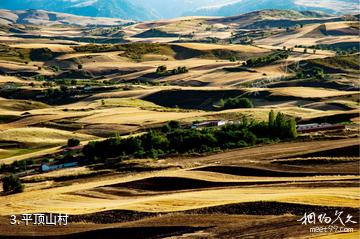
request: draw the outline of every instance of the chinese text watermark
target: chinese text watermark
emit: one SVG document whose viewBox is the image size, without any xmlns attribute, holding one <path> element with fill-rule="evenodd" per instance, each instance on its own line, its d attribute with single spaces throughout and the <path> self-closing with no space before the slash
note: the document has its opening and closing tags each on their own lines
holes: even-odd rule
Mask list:
<svg viewBox="0 0 360 239">
<path fill-rule="evenodd" d="M 297 221 L 301 222 L 303 226 L 304 225 L 312 225 L 315 227 L 310 227 L 310 233 L 325 233 L 330 232 L 328 233 L 345 232 L 352 232 L 355 230 L 351 227 L 359 223 L 354 220 L 352 214 L 346 214 L 342 211 L 336 210 L 333 216 L 326 213 L 321 213 L 317 214 L 314 212 L 309 213 L 305 213 L 303 217 Z"/>
<path fill-rule="evenodd" d="M 27 226 L 28 225 L 45 225 L 60 226 L 64 226 L 68 225 L 68 220 L 69 216 L 66 214 L 51 214 L 53 213 L 47 214 L 43 214 L 39 213 L 37 214 L 21 214 L 19 218 L 15 215 L 11 215 L 10 218 L 10 224 L 13 225 L 20 225 L 22 224 Z"/>
</svg>

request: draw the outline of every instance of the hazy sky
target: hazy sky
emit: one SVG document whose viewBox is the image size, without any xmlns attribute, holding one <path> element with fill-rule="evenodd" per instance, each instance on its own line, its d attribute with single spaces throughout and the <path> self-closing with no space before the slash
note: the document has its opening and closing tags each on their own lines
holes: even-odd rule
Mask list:
<svg viewBox="0 0 360 239">
<path fill-rule="evenodd" d="M 39 0 L 0 0 L 0 8 L 13 9 L 11 10 L 24 9 L 42 9 L 52 11 L 61 11 L 80 15 L 91 16 L 104 16 L 115 17 L 127 19 L 144 20 L 163 18 L 172 18 L 187 15 L 201 15 L 226 16 L 235 15 L 252 11 L 264 9 L 270 9 L 273 7 L 280 9 L 299 9 L 318 10 L 333 14 L 337 13 L 341 14 L 346 13 L 355 13 L 359 12 L 359 7 L 358 0 L 111 0 Z M 239 3 L 237 4 L 229 4 L 231 3 Z M 218 7 L 226 5 L 226 7 Z"/>
<path fill-rule="evenodd" d="M 183 13 L 188 11 L 192 11 L 198 8 L 203 7 L 210 5 L 214 5 L 223 4 L 231 2 L 237 2 L 241 0 L 133 0 L 133 3 L 137 3 L 147 7 L 155 10 L 162 17 L 168 18 L 171 17 L 178 16 L 182 16 Z"/>
</svg>

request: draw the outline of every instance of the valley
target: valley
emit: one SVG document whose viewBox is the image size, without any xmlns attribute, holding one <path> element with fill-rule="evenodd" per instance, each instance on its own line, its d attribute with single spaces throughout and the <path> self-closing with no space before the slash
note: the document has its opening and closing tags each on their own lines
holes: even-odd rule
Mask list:
<svg viewBox="0 0 360 239">
<path fill-rule="evenodd" d="M 61 238 L 111 238 L 114 234 L 132 238 L 359 238 L 358 224 L 346 224 L 353 229 L 347 233 L 337 232 L 310 233 L 310 225 L 302 225 L 301 220 L 305 213 L 326 213 L 333 217 L 336 211 L 342 211 L 359 224 L 359 103 L 359 58 L 359 15 L 338 15 L 308 11 L 280 10 L 262 10 L 229 17 L 183 17 L 171 19 L 146 21 L 85 17 L 39 10 L 0 11 L 0 177 L 15 175 L 24 187 L 22 193 L 0 192 L 0 238 Z M 25 213 L 61 213 L 69 215 L 69 226 L 60 227 L 9 224 L 10 214 L 19 216 Z M 63 167 L 47 171 L 45 165 Z M 76 163 L 70 167 L 65 167 L 66 163 Z"/>
</svg>

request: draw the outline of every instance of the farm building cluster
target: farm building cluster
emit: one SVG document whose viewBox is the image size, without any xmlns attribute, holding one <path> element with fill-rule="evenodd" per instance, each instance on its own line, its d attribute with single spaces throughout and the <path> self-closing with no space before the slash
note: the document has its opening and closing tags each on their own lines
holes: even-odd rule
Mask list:
<svg viewBox="0 0 360 239">
<path fill-rule="evenodd" d="M 322 123 L 313 123 L 311 124 L 301 124 L 297 125 L 297 131 L 300 133 L 306 133 L 319 131 L 330 130 L 342 130 L 346 128 L 345 125 L 338 124 Z M 206 121 L 194 123 L 192 124 L 191 128 L 196 129 L 211 127 L 221 127 L 226 125 L 239 124 L 242 122 L 240 120 L 236 121 L 222 120 L 212 120 L 210 121 Z"/>
<path fill-rule="evenodd" d="M 322 123 L 320 124 L 316 123 L 312 123 L 314 124 L 306 124 L 298 125 L 297 127 L 297 131 L 300 133 L 306 133 L 319 131 L 328 130 L 341 130 L 346 128 L 345 125 L 335 125 L 327 123 Z"/>
</svg>

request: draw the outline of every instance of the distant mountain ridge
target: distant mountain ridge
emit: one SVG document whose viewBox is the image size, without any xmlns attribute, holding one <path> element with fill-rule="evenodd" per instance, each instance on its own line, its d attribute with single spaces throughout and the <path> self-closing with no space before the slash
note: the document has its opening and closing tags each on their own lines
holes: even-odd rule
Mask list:
<svg viewBox="0 0 360 239">
<path fill-rule="evenodd" d="M 260 10 L 252 12 L 228 17 L 209 17 L 208 22 L 212 24 L 230 24 L 235 25 L 239 28 L 246 29 L 273 28 L 284 27 L 291 27 L 297 25 L 316 23 L 325 23 L 329 21 L 341 21 L 346 18 L 343 16 L 338 16 L 315 11 L 306 11 L 284 10 Z"/>
<path fill-rule="evenodd" d="M 184 13 L 184 15 L 189 16 L 232 16 L 259 10 L 270 9 L 287 10 L 306 11 L 310 10 L 315 11 L 320 11 L 331 14 L 340 14 L 355 13 L 359 11 L 358 0 L 335 0 L 331 1 L 321 0 L 317 1 L 307 0 L 288 0 L 284 1 L 282 0 L 278 1 L 270 0 L 239 0 L 230 3 L 217 5 L 207 6 L 202 7 L 195 10 Z"/>
<path fill-rule="evenodd" d="M 64 25 L 93 26 L 107 26 L 122 25 L 130 23 L 131 21 L 124 20 L 115 18 L 98 18 L 92 17 L 80 16 L 69 14 L 53 12 L 41 10 L 17 10 L 19 11 L 1 10 L 0 8 L 0 25 L 26 24 L 39 25 L 44 25 L 48 26 L 53 25 Z"/>
<path fill-rule="evenodd" d="M 139 5 L 133 4 L 131 0 L 49 0 L 0 0 L 0 8 L 12 10 L 26 10 L 31 9 L 52 11 L 92 17 L 105 17 L 138 20 L 149 20 L 159 18 L 154 12 Z"/>
</svg>

